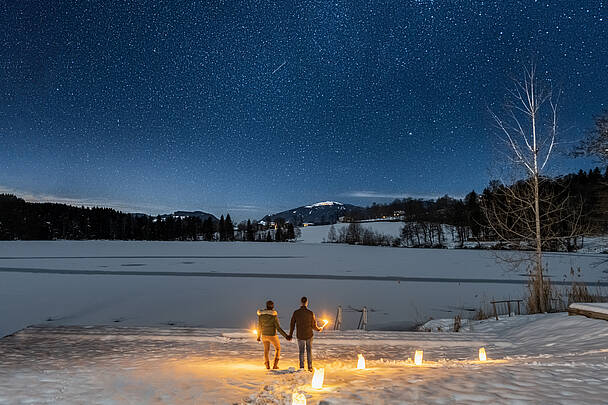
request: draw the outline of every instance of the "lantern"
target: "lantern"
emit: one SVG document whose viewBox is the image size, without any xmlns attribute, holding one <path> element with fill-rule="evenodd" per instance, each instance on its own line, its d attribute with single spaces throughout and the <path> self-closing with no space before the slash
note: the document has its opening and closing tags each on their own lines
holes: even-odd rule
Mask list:
<svg viewBox="0 0 608 405">
<path fill-rule="evenodd" d="M 486 352 L 484 347 L 481 347 L 479 350 L 479 361 L 483 362 L 487 361 L 487 359 Z"/>
<path fill-rule="evenodd" d="M 326 320 L 323 320 L 324 323 L 321 328 L 323 329 L 329 322 L 329 321 L 325 319 Z"/>
<path fill-rule="evenodd" d="M 423 351 L 421 350 L 416 350 L 415 355 L 414 363 L 418 366 L 422 365 L 423 361 Z"/>
<path fill-rule="evenodd" d="M 358 369 L 365 369 L 365 359 L 362 354 L 358 354 L 357 370 Z"/>
<path fill-rule="evenodd" d="M 292 405 L 306 405 L 306 396 L 302 393 L 298 393 L 294 392 L 293 394 L 292 392 Z"/>
<path fill-rule="evenodd" d="M 314 373 L 311 384 L 313 389 L 322 389 L 323 385 L 324 377 L 324 368 L 315 369 L 317 368 L 315 368 Z"/>
<path fill-rule="evenodd" d="M 258 335 L 256 334 L 258 333 L 256 329 L 254 329 L 251 331 L 254 335 Z"/>
</svg>

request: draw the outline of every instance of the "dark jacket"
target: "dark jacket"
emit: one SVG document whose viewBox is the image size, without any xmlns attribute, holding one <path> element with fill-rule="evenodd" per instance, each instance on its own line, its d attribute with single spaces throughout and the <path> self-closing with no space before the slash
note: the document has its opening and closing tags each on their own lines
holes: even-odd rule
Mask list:
<svg viewBox="0 0 608 405">
<path fill-rule="evenodd" d="M 305 306 L 301 306 L 300 308 L 293 313 L 290 324 L 290 331 L 289 335 L 292 336 L 295 326 L 297 329 L 297 336 L 296 334 L 298 340 L 305 340 L 309 339 L 313 337 L 313 330 L 320 331 L 321 329 L 317 325 L 314 313 Z"/>
<path fill-rule="evenodd" d="M 276 336 L 277 329 L 286 339 L 288 335 L 280 326 L 276 310 L 257 310 L 258 320 L 258 339 L 260 335 L 265 336 Z"/>
</svg>

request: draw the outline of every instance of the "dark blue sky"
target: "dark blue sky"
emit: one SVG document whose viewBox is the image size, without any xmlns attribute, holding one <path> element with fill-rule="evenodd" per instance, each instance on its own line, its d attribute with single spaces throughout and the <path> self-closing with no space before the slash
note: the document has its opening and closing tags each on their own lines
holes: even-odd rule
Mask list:
<svg viewBox="0 0 608 405">
<path fill-rule="evenodd" d="M 470 1 L 466 0 L 340 1 L 32 1 L 0 0 L 0 190 L 12 191 L 29 198 L 104 204 L 126 209 L 155 213 L 183 209 L 201 209 L 216 213 L 227 212 L 242 219 L 327 199 L 363 204 L 398 196 L 462 195 L 486 185 L 492 172 L 496 134 L 487 109 L 501 105 L 510 77 L 520 74 L 523 65 L 535 60 L 542 75 L 563 89 L 560 114 L 562 148 L 567 150 L 592 124 L 592 117 L 608 108 L 608 15 L 604 1 Z M 557 155 L 553 165 L 555 173 L 591 164 Z"/>
</svg>

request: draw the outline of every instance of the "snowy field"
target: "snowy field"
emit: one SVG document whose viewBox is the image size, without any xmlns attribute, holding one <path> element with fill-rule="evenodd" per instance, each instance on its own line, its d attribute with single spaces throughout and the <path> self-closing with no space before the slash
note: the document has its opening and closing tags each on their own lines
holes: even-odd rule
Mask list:
<svg viewBox="0 0 608 405">
<path fill-rule="evenodd" d="M 403 222 L 398 221 L 380 220 L 369 220 L 358 223 L 361 227 L 369 229 L 377 233 L 389 236 L 396 238 L 400 237 Z M 327 241 L 329 230 L 332 225 L 321 225 L 317 226 L 300 227 L 301 235 L 297 242 L 310 243 L 323 243 Z M 608 236 L 584 237 L 582 248 L 577 253 L 590 254 L 606 254 L 608 251 Z M 459 247 L 459 242 L 455 231 L 452 226 L 447 225 L 443 225 L 443 229 L 446 247 L 451 248 Z M 349 227 L 349 223 L 337 223 L 333 225 L 337 234 L 341 229 Z M 468 248 L 474 248 L 478 246 L 478 242 L 465 242 L 464 246 Z M 495 245 L 497 242 L 481 242 L 482 245 L 489 248 Z M 608 254 L 606 258 L 608 261 Z"/>
<path fill-rule="evenodd" d="M 508 272 L 490 251 L 405 249 L 325 244 L 285 243 L 142 242 L 99 241 L 59 241 L 55 242 L 0 242 L 0 336 L 6 335 L 33 324 L 64 325 L 190 326 L 214 328 L 247 328 L 256 320 L 255 312 L 269 297 L 275 301 L 281 321 L 285 326 L 301 295 L 309 296 L 312 310 L 332 320 L 338 306 L 359 308 L 366 306 L 370 309 L 369 324 L 370 329 L 403 330 L 429 318 L 450 318 L 460 313 L 465 317 L 491 299 L 522 298 L 525 281 L 523 272 Z M 572 266 L 583 268 L 583 279 L 589 282 L 606 281 L 606 268 L 600 255 L 547 254 L 546 258 L 552 280 L 562 280 Z M 356 328 L 359 313 L 345 311 L 344 329 Z"/>
<path fill-rule="evenodd" d="M 309 243 L 321 243 L 326 241 L 331 225 L 320 225 L 318 226 L 314 226 L 300 227 L 301 232 L 301 236 L 298 240 L 298 242 Z M 364 222 L 358 223 L 363 227 L 378 233 L 394 237 L 399 237 L 403 226 L 403 222 L 379 221 L 372 222 Z M 333 225 L 337 234 L 342 228 L 346 228 L 350 225 L 347 223 L 337 223 Z"/>
<path fill-rule="evenodd" d="M 311 373 L 289 370 L 297 364 L 296 344 L 282 340 L 283 354 L 280 371 L 268 372 L 263 368 L 261 346 L 248 331 L 165 327 L 32 327 L 0 340 L 0 404 L 220 404 L 290 404 L 293 391 L 305 394 L 308 404 L 394 404 L 417 403 L 440 404 L 605 404 L 608 397 L 608 322 L 563 314 L 551 314 L 507 318 L 472 323 L 472 331 L 457 333 L 375 332 L 325 332 L 316 336 L 314 345 L 315 365 L 325 369 L 324 387 L 319 390 L 311 388 Z M 366 356 L 367 370 L 355 370 L 358 352 Z M 423 366 L 413 365 L 414 350 L 424 350 Z M 479 347 L 485 347 L 489 361 L 484 364 L 476 360 Z"/>
</svg>

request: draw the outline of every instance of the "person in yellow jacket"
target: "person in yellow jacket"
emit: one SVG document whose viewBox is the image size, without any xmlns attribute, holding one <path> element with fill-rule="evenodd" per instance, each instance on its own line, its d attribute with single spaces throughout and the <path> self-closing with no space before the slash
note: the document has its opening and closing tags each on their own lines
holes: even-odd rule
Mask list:
<svg viewBox="0 0 608 405">
<path fill-rule="evenodd" d="M 270 300 L 266 302 L 266 309 L 257 311 L 258 318 L 257 341 L 262 341 L 264 346 L 264 360 L 266 368 L 270 370 L 269 353 L 271 344 L 274 346 L 275 352 L 273 369 L 279 369 L 278 365 L 280 357 L 281 348 L 279 339 L 276 332 L 279 331 L 289 342 L 291 339 L 281 327 L 279 323 L 277 312 L 274 308 L 274 303 Z"/>
</svg>

